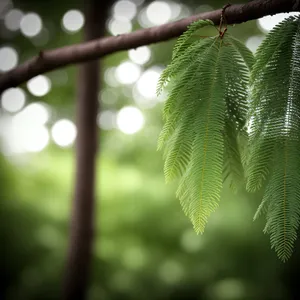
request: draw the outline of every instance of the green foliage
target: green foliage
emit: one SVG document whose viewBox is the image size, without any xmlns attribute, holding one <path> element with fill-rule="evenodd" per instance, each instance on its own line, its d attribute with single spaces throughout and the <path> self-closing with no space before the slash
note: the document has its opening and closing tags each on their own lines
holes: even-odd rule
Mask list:
<svg viewBox="0 0 300 300">
<path fill-rule="evenodd" d="M 250 69 L 254 62 L 253 54 L 240 42 L 228 34 L 223 37 L 219 36 L 203 38 L 191 42 L 191 38 L 200 27 L 213 24 L 209 21 L 198 21 L 191 25 L 186 33 L 181 36 L 175 46 L 171 63 L 163 72 L 158 85 L 158 93 L 172 78 L 173 86 L 164 108 L 164 117 L 165 123 L 158 142 L 158 149 L 164 148 L 165 165 L 164 170 L 166 181 L 168 182 L 176 178 L 181 177 L 177 195 L 182 205 L 184 212 L 190 217 L 197 233 L 203 232 L 209 216 L 218 206 L 223 180 L 229 178 L 233 186 L 237 185 L 243 177 L 243 167 L 238 142 L 240 135 L 246 135 L 245 128 L 247 109 L 247 91 Z"/>
<path fill-rule="evenodd" d="M 251 76 L 251 85 L 252 93 L 250 108 L 251 122 L 249 144 L 251 148 L 249 160 L 247 164 L 247 190 L 252 191 L 260 189 L 265 181 L 267 181 L 265 192 L 260 206 L 256 214 L 255 220 L 263 211 L 266 215 L 267 223 L 264 231 L 270 234 L 271 244 L 281 259 L 285 261 L 291 256 L 296 238 L 300 219 L 300 159 L 298 150 L 300 145 L 300 79 L 300 17 L 290 17 L 279 24 L 271 31 L 257 51 L 256 59 Z"/>
<path fill-rule="evenodd" d="M 196 40 L 193 44 L 192 37 L 195 36 L 198 30 L 205 26 L 213 25 L 213 22 L 209 20 L 200 20 L 193 23 L 188 27 L 188 30 L 179 37 L 174 47 L 172 57 L 173 63 L 169 67 L 165 69 L 160 78 L 157 89 L 157 95 L 161 92 L 164 86 L 168 81 L 169 78 L 174 76 L 184 69 L 194 61 L 193 57 L 188 56 L 198 53 L 195 51 L 201 51 L 200 49 L 203 47 L 208 46 L 208 43 L 199 43 L 199 40 Z M 189 51 L 185 54 L 190 54 L 182 56 L 185 52 L 185 51 Z M 204 39 L 200 41 L 205 41 Z"/>
<path fill-rule="evenodd" d="M 263 199 L 253 219 L 265 212 L 267 221 L 264 231 L 270 233 L 271 245 L 284 262 L 291 256 L 300 221 L 300 158 L 298 152 L 300 141 L 300 17 L 290 17 L 279 24 L 269 33 L 257 52 L 255 62 L 252 53 L 240 42 L 228 34 L 192 40 L 198 28 L 212 24 L 208 21 L 196 21 L 178 40 L 175 46 L 171 63 L 163 72 L 158 85 L 158 93 L 171 79 L 173 85 L 165 105 L 163 114 L 165 123 L 158 141 L 158 149 L 164 148 L 164 172 L 167 183 L 180 176 L 180 181 L 177 196 L 180 200 L 184 211 L 191 219 L 196 231 L 202 233 L 209 215 L 217 208 L 223 181 L 229 179 L 234 190 L 246 180 L 246 190 L 253 192 L 265 187 Z M 248 132 L 246 118 L 250 124 Z M 241 145 L 247 148 L 242 150 Z"/>
</svg>

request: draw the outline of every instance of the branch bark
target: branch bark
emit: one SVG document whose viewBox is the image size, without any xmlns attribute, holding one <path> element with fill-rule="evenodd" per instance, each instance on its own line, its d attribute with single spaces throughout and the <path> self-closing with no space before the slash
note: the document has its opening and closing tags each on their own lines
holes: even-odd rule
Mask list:
<svg viewBox="0 0 300 300">
<path fill-rule="evenodd" d="M 76 155 L 76 167 L 75 190 L 70 231 L 70 238 L 64 282 L 63 295 L 63 300 L 84 299 L 88 284 L 89 270 L 92 254 L 92 244 L 94 233 L 95 190 L 96 157 L 98 142 L 98 131 L 96 122 L 98 110 L 98 99 L 100 67 L 98 61 L 91 61 L 81 65 L 79 69 L 78 84 L 77 119 L 77 130 L 78 128 Z M 84 0 L 85 7 L 86 23 L 84 30 L 85 40 L 92 40 L 100 36 L 104 35 L 107 16 L 108 6 L 111 1 Z"/>
<path fill-rule="evenodd" d="M 130 49 L 149 44 L 165 41 L 181 35 L 186 29 L 189 24 L 199 19 L 209 19 L 213 21 L 215 25 L 219 24 L 222 9 L 196 15 L 174 22 L 146 29 L 138 30 L 132 33 L 122 35 L 114 37 L 107 37 L 83 43 L 42 52 L 42 55 L 38 55 L 18 66 L 14 69 L 4 74 L 0 77 L 0 94 L 8 88 L 17 86 L 36 76 L 67 65 L 98 59 L 106 55 L 116 52 Z M 226 19 L 228 24 L 237 24 L 256 19 L 269 15 L 285 12 L 300 11 L 300 0 L 255 0 L 245 4 L 232 5 L 226 9 Z"/>
</svg>

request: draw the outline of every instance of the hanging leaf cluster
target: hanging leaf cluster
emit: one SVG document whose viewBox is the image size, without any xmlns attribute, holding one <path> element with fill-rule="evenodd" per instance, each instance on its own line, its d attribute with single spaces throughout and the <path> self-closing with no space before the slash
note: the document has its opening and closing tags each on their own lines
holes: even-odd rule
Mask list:
<svg viewBox="0 0 300 300">
<path fill-rule="evenodd" d="M 274 28 L 267 36 L 254 57 L 251 51 L 225 30 L 212 37 L 198 37 L 202 27 L 214 25 L 210 20 L 195 21 L 175 44 L 171 62 L 163 72 L 158 83 L 157 91 L 158 95 L 166 85 L 170 85 L 171 89 L 165 104 L 163 113 L 164 125 L 158 141 L 158 149 L 163 149 L 165 178 L 167 182 L 179 177 L 179 186 L 176 194 L 180 201 L 186 215 L 190 218 L 197 233 L 203 233 L 206 224 L 211 213 L 218 207 L 221 191 L 224 181 L 229 181 L 231 186 L 235 189 L 245 183 L 247 190 L 253 192 L 265 186 L 264 196 L 255 216 L 256 219 L 262 212 L 266 214 L 267 223 L 265 229 L 270 235 L 272 245 L 280 258 L 284 261 L 291 256 L 300 220 L 300 155 L 297 151 L 300 147 L 300 17 L 289 17 Z M 241 147 L 247 142 L 247 154 Z"/>
</svg>

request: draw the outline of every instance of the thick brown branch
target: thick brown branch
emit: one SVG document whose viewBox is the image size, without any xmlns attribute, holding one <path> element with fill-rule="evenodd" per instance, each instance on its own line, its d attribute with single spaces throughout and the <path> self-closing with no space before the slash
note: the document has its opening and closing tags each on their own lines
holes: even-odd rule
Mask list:
<svg viewBox="0 0 300 300">
<path fill-rule="evenodd" d="M 0 95 L 6 88 L 17 86 L 38 75 L 70 64 L 79 63 L 99 58 L 112 53 L 158 42 L 165 41 L 178 36 L 184 32 L 189 24 L 194 21 L 200 19 L 211 19 L 217 26 L 219 23 L 222 9 L 204 13 L 193 16 L 174 22 L 152 28 L 139 30 L 132 33 L 120 35 L 121 36 L 102 38 L 92 41 L 47 51 L 44 51 L 42 57 L 38 56 L 31 59 L 20 65 L 14 69 L 4 74 L 0 78 Z M 237 24 L 256 19 L 265 16 L 283 12 L 300 11 L 300 5 L 298 0 L 255 0 L 245 4 L 233 5 L 226 9 L 226 18 L 227 24 Z"/>
</svg>

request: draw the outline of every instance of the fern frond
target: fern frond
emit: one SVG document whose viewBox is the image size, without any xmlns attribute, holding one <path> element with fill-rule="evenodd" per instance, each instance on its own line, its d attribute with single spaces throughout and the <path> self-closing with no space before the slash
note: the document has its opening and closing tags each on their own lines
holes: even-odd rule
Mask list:
<svg viewBox="0 0 300 300">
<path fill-rule="evenodd" d="M 227 114 L 224 131 L 224 142 L 225 148 L 224 155 L 224 171 L 225 181 L 228 177 L 230 180 L 230 185 L 235 191 L 242 182 L 243 184 L 244 175 L 239 138 L 248 134 L 245 129 L 248 107 L 248 93 L 247 93 L 249 78 L 249 73 L 251 70 L 254 60 L 252 52 L 241 43 L 230 35 L 227 36 L 228 45 L 224 48 L 223 63 L 224 61 L 223 70 L 225 77 L 226 93 L 225 95 Z"/>
<path fill-rule="evenodd" d="M 225 121 L 224 140 L 224 166 L 223 170 L 224 178 L 224 182 L 230 179 L 230 187 L 235 191 L 243 184 L 244 178 L 244 170 L 242 161 L 241 152 L 239 141 L 239 135 L 247 133 L 241 133 L 234 125 L 230 120 L 226 119 Z"/>
<path fill-rule="evenodd" d="M 214 26 L 214 23 L 210 20 L 197 20 L 189 25 L 187 30 L 178 38 L 176 43 L 175 43 L 172 55 L 172 60 L 181 55 L 189 45 L 189 41 L 192 36 L 200 29 L 206 26 Z"/>
<path fill-rule="evenodd" d="M 190 126 L 192 121 L 195 117 L 194 111 L 189 109 L 182 114 L 185 114 L 179 128 L 174 135 L 174 143 L 170 146 L 169 146 L 167 155 L 165 157 L 165 163 L 164 168 L 165 178 L 167 183 L 171 181 L 177 177 L 183 174 L 189 161 L 192 148 L 193 141 L 195 133 L 193 132 L 193 128 L 194 127 Z"/>
<path fill-rule="evenodd" d="M 200 52 L 202 47 L 210 46 L 209 45 L 211 41 L 207 39 L 203 39 L 191 42 L 191 37 L 200 29 L 206 26 L 211 26 L 215 24 L 209 20 L 199 20 L 194 22 L 188 26 L 188 30 L 183 33 L 178 39 L 174 46 L 172 57 L 172 61 L 162 73 L 159 79 L 156 91 L 156 94 L 159 95 L 163 89 L 170 79 L 183 69 L 186 69 L 186 65 L 194 62 L 195 54 Z"/>
<path fill-rule="evenodd" d="M 276 62 L 284 71 L 285 69 L 284 63 L 288 62 L 289 55 L 285 55 L 285 50 L 290 48 L 293 35 L 294 35 L 297 27 L 295 17 L 289 17 L 274 27 L 269 33 L 256 52 L 256 61 L 250 76 L 250 84 L 252 87 L 252 98 L 253 102 L 252 107 L 254 108 L 259 104 L 255 103 L 261 100 L 260 99 L 264 100 L 260 105 L 264 104 L 268 106 L 267 99 L 261 98 L 266 91 L 272 92 L 274 85 L 274 81 L 270 80 L 276 76 L 278 83 L 282 78 L 286 83 L 287 77 L 285 73 L 280 73 L 277 68 Z M 278 56 L 284 58 L 284 61 L 280 62 Z M 265 109 L 264 113 L 268 116 L 269 111 Z M 251 115 L 255 115 L 255 111 L 251 110 Z M 277 96 L 274 90 L 273 97 Z M 262 115 L 260 119 L 264 119 Z"/>
<path fill-rule="evenodd" d="M 277 163 L 269 183 L 264 197 L 269 203 L 268 209 L 266 214 L 267 222 L 266 230 L 270 235 L 272 249 L 273 247 L 280 258 L 285 261 L 290 257 L 293 251 L 293 244 L 297 238 L 297 234 L 300 218 L 300 176 L 299 145 L 300 145 L 298 140 L 292 141 L 285 138 L 281 145 L 282 149 L 278 152 Z"/>
<path fill-rule="evenodd" d="M 213 37 L 212 38 L 202 39 L 203 40 L 193 42 L 186 50 L 185 54 L 177 57 L 172 61 L 162 73 L 159 79 L 156 92 L 158 96 L 166 85 L 169 81 L 182 71 L 186 70 L 189 65 L 194 64 L 199 57 L 197 53 L 203 52 L 210 47 L 211 43 L 215 41 Z"/>
<path fill-rule="evenodd" d="M 196 43 L 190 43 L 181 51 L 189 33 L 178 42 L 179 47 L 175 49 L 172 61 L 162 76 L 157 89 L 161 89 L 171 77 L 173 81 L 173 87 L 165 104 L 163 111 L 165 123 L 158 142 L 158 149 L 165 148 L 164 156 L 165 162 L 164 171 L 167 182 L 177 177 L 181 177 L 176 195 L 180 199 L 184 212 L 190 218 L 197 233 L 203 232 L 209 216 L 218 206 L 223 179 L 223 172 L 228 173 L 230 178 L 237 181 L 243 176 L 243 169 L 238 142 L 239 134 L 245 134 L 244 126 L 246 121 L 247 107 L 247 86 L 249 78 L 249 69 L 252 65 L 253 59 L 252 53 L 237 42 L 232 43 L 232 38 L 227 34 L 222 38 L 218 36 L 200 40 Z"/>
<path fill-rule="evenodd" d="M 246 189 L 250 192 L 254 192 L 262 188 L 264 182 L 268 177 L 272 169 L 274 161 L 274 149 L 276 145 L 276 138 L 269 136 L 269 130 L 267 130 L 259 136 L 256 136 L 252 130 L 249 139 L 250 153 L 247 164 L 246 170 L 246 174 L 247 180 Z"/>
<path fill-rule="evenodd" d="M 266 214 L 268 210 L 269 200 L 270 199 L 264 198 L 261 202 L 257 209 L 253 218 L 253 221 L 257 220 L 262 214 Z M 267 231 L 267 226 L 266 226 L 264 231 Z"/>
<path fill-rule="evenodd" d="M 163 116 L 165 120 L 165 124 L 161 133 L 158 140 L 158 150 L 162 149 L 163 146 L 166 141 L 173 133 L 178 124 L 182 119 L 181 115 L 183 110 L 181 109 L 185 109 L 185 105 L 190 105 L 191 101 L 192 93 L 196 92 L 201 89 L 201 85 L 197 85 L 195 90 L 195 82 L 204 61 L 205 61 L 207 53 L 209 53 L 211 49 L 216 41 L 216 38 L 213 39 L 209 39 L 209 47 L 202 48 L 198 48 L 204 51 L 203 52 L 199 52 L 194 64 L 188 65 L 187 66 L 185 71 L 179 74 L 174 83 L 174 87 L 170 93 L 167 99 L 164 107 Z"/>
<path fill-rule="evenodd" d="M 253 122 L 250 131 L 249 144 L 251 148 L 246 172 L 247 176 L 247 188 L 250 192 L 261 188 L 266 181 L 266 188 L 262 202 L 257 211 L 255 219 L 262 213 L 266 214 L 267 221 L 264 231 L 270 234 L 271 245 L 282 260 L 286 261 L 292 254 L 294 241 L 296 240 L 300 219 L 300 159 L 298 151 L 300 144 L 300 23 L 300 17 L 289 17 L 274 28 L 268 35 L 257 51 L 256 61 L 253 67 L 250 80 L 252 89 L 251 94 L 250 110 Z"/>
<path fill-rule="evenodd" d="M 232 45 L 240 55 L 245 63 L 249 71 L 251 71 L 255 61 L 255 59 L 252 52 L 240 41 L 232 36 L 230 36 L 230 40 Z"/>
</svg>

